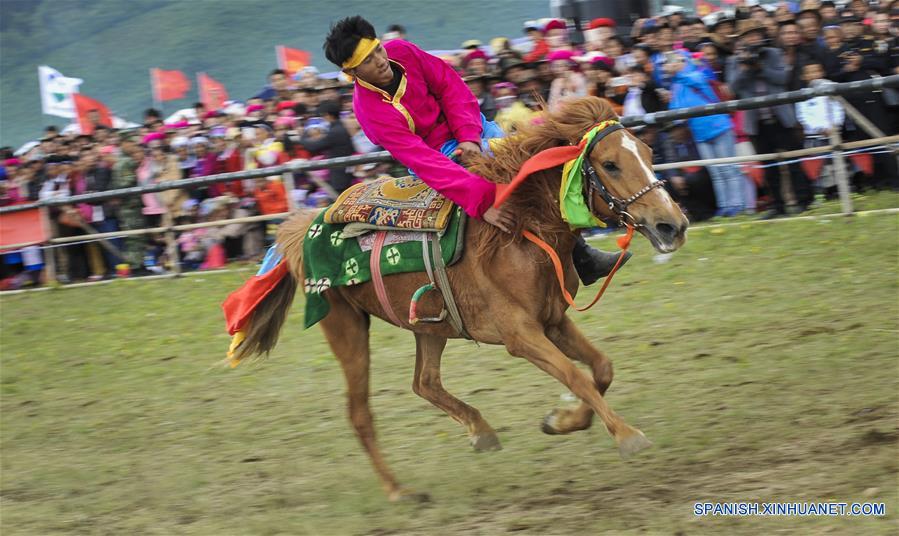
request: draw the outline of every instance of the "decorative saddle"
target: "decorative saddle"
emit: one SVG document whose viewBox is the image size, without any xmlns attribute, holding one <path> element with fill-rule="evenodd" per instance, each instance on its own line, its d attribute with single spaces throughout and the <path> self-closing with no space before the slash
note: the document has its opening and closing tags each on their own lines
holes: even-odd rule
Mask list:
<svg viewBox="0 0 899 536">
<path fill-rule="evenodd" d="M 352 186 L 341 194 L 332 206 L 327 209 L 324 216 L 324 224 L 348 224 L 344 231 L 344 236 L 357 236 L 371 230 L 402 231 L 429 231 L 443 233 L 446 229 L 453 211 L 454 204 L 416 177 L 409 176 L 398 178 L 389 177 Z"/>
<path fill-rule="evenodd" d="M 304 288 L 306 296 L 306 327 L 313 325 L 327 314 L 329 306 L 322 293 L 331 287 L 355 285 L 369 281 L 374 283 L 378 299 L 391 321 L 400 326 L 404 324 L 390 305 L 383 277 L 388 275 L 409 272 L 427 272 L 430 283 L 418 290 L 411 298 L 408 323 L 448 321 L 463 336 L 468 337 L 452 295 L 445 269 L 462 257 L 466 216 L 461 209 L 417 178 L 409 176 L 400 178 L 385 178 L 353 186 L 340 195 L 333 205 L 320 214 L 309 228 L 304 243 Z M 444 299 L 445 309 L 436 317 L 418 318 L 417 304 L 427 291 L 439 291 Z"/>
</svg>

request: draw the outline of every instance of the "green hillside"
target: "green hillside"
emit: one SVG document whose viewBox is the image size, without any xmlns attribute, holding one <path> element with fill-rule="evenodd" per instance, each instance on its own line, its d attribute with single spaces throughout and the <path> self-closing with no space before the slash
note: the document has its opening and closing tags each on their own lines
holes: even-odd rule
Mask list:
<svg viewBox="0 0 899 536">
<path fill-rule="evenodd" d="M 48 65 L 68 76 L 85 79 L 80 91 L 107 104 L 118 116 L 139 121 L 142 110 L 151 105 L 149 68 L 180 69 L 192 77 L 202 70 L 223 83 L 233 98 L 248 98 L 264 84 L 266 75 L 275 65 L 275 46 L 279 44 L 312 51 L 314 64 L 322 70 L 334 70 L 321 53 L 321 45 L 330 23 L 353 13 L 369 18 L 381 33 L 391 22 L 405 25 L 411 40 L 428 49 L 455 48 L 465 39 L 476 38 L 486 41 L 495 36 L 519 37 L 522 21 L 549 15 L 548 0 L 458 0 L 454 2 L 383 0 L 376 3 L 353 0 L 336 0 L 327 2 L 267 0 L 0 0 L 0 145 L 18 145 L 37 136 L 44 124 L 64 125 L 67 119 L 41 115 L 37 65 Z M 173 112 L 196 101 L 196 86 L 186 100 L 165 102 L 164 112 Z"/>
</svg>

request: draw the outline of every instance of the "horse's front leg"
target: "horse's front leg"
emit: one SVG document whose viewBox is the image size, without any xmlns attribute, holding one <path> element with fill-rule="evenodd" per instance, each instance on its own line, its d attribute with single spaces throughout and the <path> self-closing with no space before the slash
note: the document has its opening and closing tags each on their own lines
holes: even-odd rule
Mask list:
<svg viewBox="0 0 899 536">
<path fill-rule="evenodd" d="M 616 442 L 622 457 L 627 457 L 651 445 L 641 431 L 629 425 L 609 407 L 590 376 L 576 367 L 544 333 L 545 327 L 536 320 L 523 314 L 517 314 L 507 319 L 502 328 L 503 341 L 509 352 L 513 355 L 525 358 L 561 382 L 574 394 L 586 403 L 600 418 Z"/>
<path fill-rule="evenodd" d="M 557 326 L 550 327 L 546 333 L 548 338 L 569 358 L 586 364 L 591 368 L 595 385 L 601 396 L 605 394 L 613 379 L 613 369 L 611 360 L 603 353 L 594 347 L 568 316 L 564 316 L 562 322 Z M 565 434 L 589 428 L 592 423 L 594 412 L 590 405 L 582 401 L 579 406 L 573 408 L 555 409 L 548 414 L 543 420 L 542 429 L 546 434 Z"/>
</svg>

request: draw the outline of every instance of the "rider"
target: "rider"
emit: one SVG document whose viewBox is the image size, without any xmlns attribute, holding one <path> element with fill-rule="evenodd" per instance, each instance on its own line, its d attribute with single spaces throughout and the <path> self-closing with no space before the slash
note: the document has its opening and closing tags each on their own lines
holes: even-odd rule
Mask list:
<svg viewBox="0 0 899 536">
<path fill-rule="evenodd" d="M 344 18 L 333 26 L 323 46 L 327 58 L 355 81 L 353 104 L 355 115 L 366 136 L 374 143 L 381 146 L 427 184 L 458 205 L 470 216 L 481 219 L 507 232 L 513 227 L 513 215 L 503 208 L 494 208 L 495 185 L 457 164 L 450 157 L 457 154 L 464 163 L 482 152 L 482 139 L 503 135 L 494 123 L 486 121 L 480 113 L 478 102 L 459 75 L 442 60 L 406 41 L 395 39 L 381 45 L 371 24 L 360 16 Z M 579 236 L 572 258 L 579 277 L 588 285 L 609 274 L 619 255 L 590 248 Z"/>
</svg>

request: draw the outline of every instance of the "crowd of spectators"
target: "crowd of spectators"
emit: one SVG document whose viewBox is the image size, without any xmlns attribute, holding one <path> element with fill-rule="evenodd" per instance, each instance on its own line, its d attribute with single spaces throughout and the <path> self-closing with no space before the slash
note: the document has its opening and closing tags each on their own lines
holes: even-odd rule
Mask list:
<svg viewBox="0 0 899 536">
<path fill-rule="evenodd" d="M 547 108 L 554 111 L 567 99 L 590 95 L 606 99 L 618 114 L 628 116 L 781 92 L 824 83 L 853 81 L 899 73 L 899 6 L 894 2 L 853 0 L 843 5 L 813 0 L 794 6 L 738 0 L 735 11 L 713 13 L 700 19 L 679 8 L 667 7 L 660 16 L 634 21 L 631 32 L 621 32 L 612 19 L 594 19 L 578 32 L 569 20 L 549 19 L 525 22 L 521 39 L 467 40 L 457 52 L 441 55 L 465 79 L 488 120 L 494 120 L 509 134 Z M 158 110 L 146 109 L 141 128 L 117 132 L 97 122 L 89 133 L 61 132 L 49 126 L 38 143 L 14 157 L 11 148 L 0 148 L 0 205 L 278 165 L 293 159 L 329 158 L 379 150 L 362 133 L 352 113 L 352 86 L 341 78 L 325 75 L 310 66 L 291 78 L 281 69 L 270 72 L 265 90 L 244 102 L 228 102 L 222 109 L 208 110 L 198 102 L 192 113 L 165 123 Z M 324 206 L 352 183 L 399 170 L 392 164 L 371 164 L 344 169 L 318 171 L 294 177 L 295 187 L 288 192 L 280 175 L 65 207 L 52 211 L 55 237 L 287 212 L 289 196 L 296 205 Z M 656 163 L 771 152 L 826 144 L 834 130 L 849 140 L 869 137 L 838 100 L 821 96 L 806 102 L 635 128 L 637 135 L 654 149 Z M 758 212 L 765 218 L 806 210 L 818 196 L 834 197 L 833 165 L 805 167 L 794 161 L 782 165 L 686 167 L 658 173 L 693 221 Z M 59 281 L 93 279 L 170 270 L 175 246 L 184 269 L 220 267 L 229 258 L 258 259 L 271 236 L 274 221 L 194 229 L 178 234 L 174 247 L 160 235 L 142 235 L 43 250 L 44 255 L 55 254 Z M 897 132 L 898 92 L 886 90 L 846 96 L 848 103 L 888 136 Z M 851 164 L 854 188 L 896 188 L 899 183 L 894 155 L 878 154 Z M 4 255 L 0 276 L 6 287 L 38 281 L 42 262 L 40 249 Z M 405 39 L 405 29 L 394 24 L 382 39 Z"/>
</svg>

